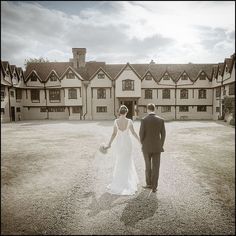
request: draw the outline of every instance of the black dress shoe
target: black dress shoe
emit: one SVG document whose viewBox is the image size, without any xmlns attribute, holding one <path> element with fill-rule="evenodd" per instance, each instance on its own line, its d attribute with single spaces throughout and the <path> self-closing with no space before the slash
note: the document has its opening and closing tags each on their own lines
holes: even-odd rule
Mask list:
<svg viewBox="0 0 236 236">
<path fill-rule="evenodd" d="M 152 191 L 154 194 L 157 190 L 158 189 L 152 189 Z"/>
<path fill-rule="evenodd" d="M 150 185 L 144 185 L 146 186 L 141 186 L 146 189 L 148 188 L 151 189 L 153 187 Z"/>
</svg>

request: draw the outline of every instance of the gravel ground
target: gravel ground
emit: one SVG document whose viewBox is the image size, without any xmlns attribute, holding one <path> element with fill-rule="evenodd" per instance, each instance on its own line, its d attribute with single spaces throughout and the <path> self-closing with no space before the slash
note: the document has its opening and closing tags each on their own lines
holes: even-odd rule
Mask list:
<svg viewBox="0 0 236 236">
<path fill-rule="evenodd" d="M 111 149 L 107 155 L 103 155 L 98 152 L 98 148 L 101 143 L 108 141 L 112 132 L 113 121 L 22 121 L 16 123 L 2 124 L 1 138 L 1 234 L 33 235 L 38 234 L 125 234 L 135 234 L 196 235 L 235 235 L 235 163 L 234 155 L 235 129 L 222 122 L 204 121 L 178 121 L 166 122 L 166 128 L 167 134 L 165 146 L 165 151 L 162 155 L 158 191 L 150 194 L 149 190 L 143 190 L 141 186 L 145 184 L 144 177 L 144 162 L 140 147 L 135 139 L 132 140 L 134 146 L 133 153 L 140 182 L 138 192 L 132 196 L 123 196 L 111 195 L 106 192 L 106 186 L 110 183 L 114 162 Z M 140 121 L 135 121 L 134 126 L 138 133 Z"/>
</svg>

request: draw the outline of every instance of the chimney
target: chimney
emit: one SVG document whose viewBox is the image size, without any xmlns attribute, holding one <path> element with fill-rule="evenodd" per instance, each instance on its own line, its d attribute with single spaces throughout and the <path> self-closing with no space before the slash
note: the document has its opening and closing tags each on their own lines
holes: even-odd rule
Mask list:
<svg viewBox="0 0 236 236">
<path fill-rule="evenodd" d="M 74 68 L 81 68 L 85 67 L 85 62 L 86 48 L 72 48 L 73 58 L 73 64 Z"/>
</svg>

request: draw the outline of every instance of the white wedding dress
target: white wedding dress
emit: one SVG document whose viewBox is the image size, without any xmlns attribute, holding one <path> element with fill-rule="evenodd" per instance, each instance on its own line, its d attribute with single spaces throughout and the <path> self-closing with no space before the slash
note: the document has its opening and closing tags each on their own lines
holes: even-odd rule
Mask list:
<svg viewBox="0 0 236 236">
<path fill-rule="evenodd" d="M 117 124 L 117 120 L 115 120 L 114 124 L 117 128 L 117 134 L 114 141 L 114 146 L 115 164 L 112 181 L 110 185 L 108 185 L 108 192 L 112 194 L 123 195 L 134 195 L 137 190 L 138 178 L 134 163 L 134 161 L 132 155 L 132 142 L 129 130 L 130 125 L 132 121 L 133 120 L 128 120 L 128 124 L 126 129 L 124 131 L 120 130 Z"/>
</svg>

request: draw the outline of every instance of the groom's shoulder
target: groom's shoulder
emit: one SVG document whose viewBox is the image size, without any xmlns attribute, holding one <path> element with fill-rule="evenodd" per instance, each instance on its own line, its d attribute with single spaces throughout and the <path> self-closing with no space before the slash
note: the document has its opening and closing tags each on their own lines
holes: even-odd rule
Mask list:
<svg viewBox="0 0 236 236">
<path fill-rule="evenodd" d="M 159 120 L 164 122 L 166 120 L 164 118 L 157 115 L 154 116 Z"/>
</svg>

